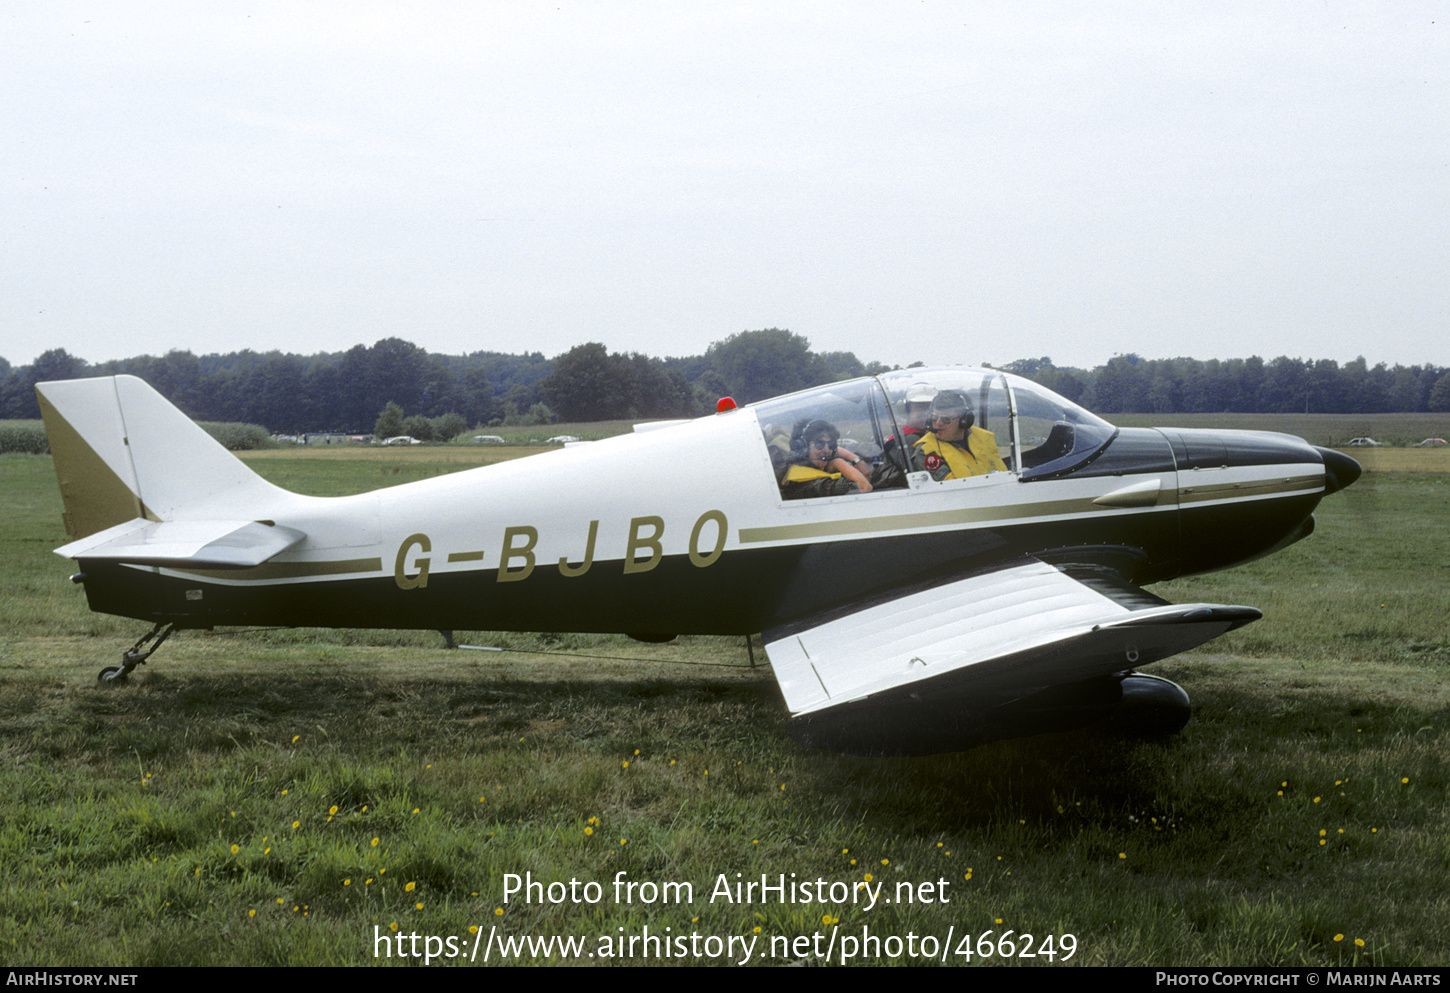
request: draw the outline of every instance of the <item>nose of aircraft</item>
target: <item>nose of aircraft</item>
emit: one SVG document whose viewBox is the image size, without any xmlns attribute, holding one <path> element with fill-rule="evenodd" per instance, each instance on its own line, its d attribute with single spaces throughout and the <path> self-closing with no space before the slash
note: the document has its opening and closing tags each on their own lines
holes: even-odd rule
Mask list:
<svg viewBox="0 0 1450 993">
<path fill-rule="evenodd" d="M 1325 495 L 1340 491 L 1355 482 L 1361 474 L 1362 468 L 1356 460 L 1338 451 L 1315 446 L 1323 459 L 1325 471 Z"/>
</svg>

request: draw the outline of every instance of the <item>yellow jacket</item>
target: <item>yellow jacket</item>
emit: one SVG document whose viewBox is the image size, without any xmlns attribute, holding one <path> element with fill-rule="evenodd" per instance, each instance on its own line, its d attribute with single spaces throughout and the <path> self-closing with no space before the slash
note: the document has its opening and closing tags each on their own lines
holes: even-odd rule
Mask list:
<svg viewBox="0 0 1450 993">
<path fill-rule="evenodd" d="M 912 471 L 928 471 L 936 481 L 955 478 L 964 478 L 996 471 L 1005 471 L 1006 467 L 999 455 L 994 434 L 973 425 L 968 434 L 965 448 L 953 442 L 942 443 L 934 432 L 928 432 L 915 444 L 912 459 Z"/>
<path fill-rule="evenodd" d="M 823 478 L 837 479 L 841 478 L 841 473 L 827 473 L 810 465 L 802 464 L 792 464 L 785 475 L 784 482 L 791 483 L 803 482 Z"/>
</svg>

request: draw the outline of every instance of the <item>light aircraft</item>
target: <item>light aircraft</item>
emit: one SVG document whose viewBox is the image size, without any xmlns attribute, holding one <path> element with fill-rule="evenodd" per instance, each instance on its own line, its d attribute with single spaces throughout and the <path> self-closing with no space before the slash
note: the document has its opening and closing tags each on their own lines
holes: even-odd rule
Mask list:
<svg viewBox="0 0 1450 993">
<path fill-rule="evenodd" d="M 99 678 L 118 684 L 173 631 L 239 625 L 614 632 L 656 642 L 681 634 L 762 635 L 789 712 L 788 732 L 809 746 L 868 755 L 937 753 L 1124 716 L 1153 732 L 1178 730 L 1189 717 L 1188 696 L 1170 681 L 1134 671 L 1259 618 L 1253 607 L 1168 603 L 1142 588 L 1155 582 L 1230 566 L 1275 551 L 1310 534 L 1318 500 L 1351 484 L 1361 471 L 1354 459 L 1287 435 L 1264 432 L 1118 428 L 1033 382 L 997 371 L 952 367 L 908 370 L 824 386 L 689 421 L 639 425 L 632 434 L 353 496 L 326 498 L 297 495 L 264 481 L 140 379 L 125 376 L 44 383 L 37 386 L 72 540 L 55 551 L 75 560 L 91 608 L 156 625 Z M 926 449 L 920 412 L 926 399 L 953 396 L 981 466 L 959 479 Z M 872 487 L 820 485 L 793 493 L 790 467 L 803 465 L 810 423 Z"/>
</svg>

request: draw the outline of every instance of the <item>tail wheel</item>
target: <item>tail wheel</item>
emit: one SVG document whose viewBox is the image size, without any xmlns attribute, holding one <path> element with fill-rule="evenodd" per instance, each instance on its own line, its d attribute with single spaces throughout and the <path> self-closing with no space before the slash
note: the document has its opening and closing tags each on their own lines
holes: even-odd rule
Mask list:
<svg viewBox="0 0 1450 993">
<path fill-rule="evenodd" d="M 98 686 L 117 687 L 126 683 L 127 679 L 127 674 L 122 666 L 107 666 L 102 669 L 98 675 L 97 680 Z"/>
</svg>

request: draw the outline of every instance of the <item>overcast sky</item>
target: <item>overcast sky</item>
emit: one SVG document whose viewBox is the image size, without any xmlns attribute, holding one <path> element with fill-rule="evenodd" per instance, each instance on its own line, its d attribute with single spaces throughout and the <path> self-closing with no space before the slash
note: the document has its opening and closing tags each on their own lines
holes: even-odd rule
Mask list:
<svg viewBox="0 0 1450 993">
<path fill-rule="evenodd" d="M 562 351 L 586 340 L 658 356 L 696 354 L 735 331 L 779 326 L 866 361 L 998 363 L 1048 354 L 1060 365 L 1097 366 L 1116 353 L 1227 358 L 1257 355 L 1449 365 L 1450 11 L 1444 3 L 1236 0 L 1207 3 L 673 2 L 77 2 L 10 0 L 0 8 L 0 355 L 18 366 L 57 346 L 91 362 L 167 350 L 331 352 L 397 335 L 436 353 Z"/>
</svg>

